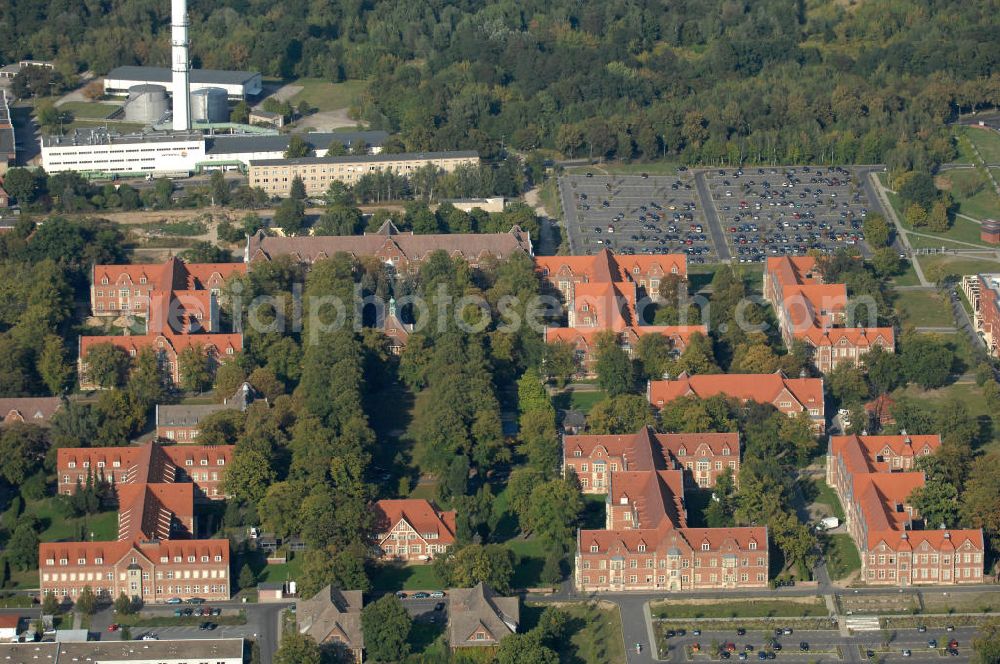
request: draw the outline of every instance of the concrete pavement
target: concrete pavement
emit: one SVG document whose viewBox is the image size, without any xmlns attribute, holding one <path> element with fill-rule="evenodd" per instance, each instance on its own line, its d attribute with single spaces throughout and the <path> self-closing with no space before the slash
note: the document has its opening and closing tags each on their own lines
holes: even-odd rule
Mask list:
<svg viewBox="0 0 1000 664">
<path fill-rule="evenodd" d="M 694 181 L 706 219 L 708 228 L 720 262 L 725 263 L 730 262 L 732 255 L 726 240 L 726 236 L 719 215 L 705 179 L 705 171 L 699 170 L 694 172 Z"/>
</svg>

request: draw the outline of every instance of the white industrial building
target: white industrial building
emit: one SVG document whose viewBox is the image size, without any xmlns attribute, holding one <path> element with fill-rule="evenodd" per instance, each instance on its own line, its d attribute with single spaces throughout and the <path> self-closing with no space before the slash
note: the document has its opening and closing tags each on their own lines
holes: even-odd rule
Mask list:
<svg viewBox="0 0 1000 664">
<path fill-rule="evenodd" d="M 196 664 L 209 662 L 213 664 L 244 664 L 244 640 L 240 638 L 224 638 L 220 639 L 151 640 L 56 643 L 51 642 L 0 644 L 0 660 L 6 664 L 68 664 L 72 662 L 89 662 L 95 664 Z"/>
<path fill-rule="evenodd" d="M 205 148 L 205 136 L 199 132 L 162 132 L 122 135 L 100 127 L 91 129 L 75 129 L 65 136 L 43 136 L 41 147 L 43 168 L 49 173 L 64 171 L 125 176 L 146 174 L 169 175 L 187 175 L 195 169 L 195 164 L 204 160 Z"/>
<path fill-rule="evenodd" d="M 213 70 L 189 69 L 190 93 L 205 88 L 224 88 L 232 101 L 255 97 L 262 93 L 262 81 L 260 72 L 248 72 Z M 130 88 L 139 85 L 155 84 L 167 86 L 172 92 L 173 72 L 169 67 L 123 66 L 111 70 L 104 80 L 105 95 L 127 95 Z"/>
<path fill-rule="evenodd" d="M 102 127 L 75 129 L 63 136 L 44 136 L 41 143 L 42 166 L 47 172 L 74 171 L 99 176 L 132 177 L 145 174 L 183 176 L 205 169 L 246 170 L 251 160 L 282 159 L 290 140 L 290 134 L 261 135 L 205 135 L 197 131 L 162 131 L 133 134 L 120 134 Z M 299 134 L 318 156 L 324 156 L 335 139 L 352 151 L 359 142 L 366 145 L 368 154 L 377 154 L 389 135 L 383 131 L 342 132 Z"/>
</svg>

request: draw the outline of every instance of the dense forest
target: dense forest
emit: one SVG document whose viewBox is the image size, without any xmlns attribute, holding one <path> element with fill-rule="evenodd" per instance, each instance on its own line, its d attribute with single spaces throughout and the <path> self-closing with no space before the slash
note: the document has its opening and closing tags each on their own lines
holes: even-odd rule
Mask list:
<svg viewBox="0 0 1000 664">
<path fill-rule="evenodd" d="M 678 155 L 687 162 L 819 161 L 887 163 L 900 169 L 927 168 L 951 157 L 951 144 L 940 125 L 958 112 L 1000 104 L 1000 75 L 997 71 L 1000 1 L 970 3 L 953 0 L 764 0 L 752 3 L 735 0 L 574 2 L 570 0 L 477 2 L 379 2 L 360 0 L 331 3 L 291 0 L 277 4 L 255 0 L 191 0 L 193 56 L 195 67 L 253 69 L 274 77 L 366 78 L 372 83 L 357 109 L 373 126 L 400 131 L 408 149 L 476 148 L 490 156 L 502 142 L 517 149 L 550 148 L 568 156 L 624 158 Z M 164 0 L 13 0 L 0 6 L 0 59 L 55 58 L 66 75 L 89 69 L 101 75 L 120 64 L 169 64 L 169 3 Z"/>
</svg>

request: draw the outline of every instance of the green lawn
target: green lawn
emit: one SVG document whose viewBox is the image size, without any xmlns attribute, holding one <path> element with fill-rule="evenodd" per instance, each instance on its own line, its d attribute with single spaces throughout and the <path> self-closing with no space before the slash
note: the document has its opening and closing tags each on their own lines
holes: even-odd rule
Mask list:
<svg viewBox="0 0 1000 664">
<path fill-rule="evenodd" d="M 965 137 L 965 132 L 958 126 L 955 136 L 955 144 L 958 155 L 952 162 L 957 163 L 970 164 L 976 161 L 974 152 L 972 150 L 970 142 Z"/>
<path fill-rule="evenodd" d="M 617 163 L 598 164 L 587 166 L 574 166 L 566 169 L 567 173 L 579 175 L 589 171 L 597 174 L 611 174 L 638 175 L 642 173 L 657 176 L 661 175 L 676 176 L 679 162 L 671 161 L 656 161 L 651 162 Z"/>
<path fill-rule="evenodd" d="M 994 272 L 1000 270 L 1000 261 L 987 258 L 966 258 L 950 255 L 932 255 L 919 257 L 921 266 L 928 279 L 935 280 L 937 273 L 958 275 L 973 274 L 979 272 Z"/>
<path fill-rule="evenodd" d="M 898 291 L 894 297 L 894 307 L 899 314 L 902 323 L 920 327 L 945 327 L 955 325 L 950 305 L 946 298 L 936 291 Z"/>
<path fill-rule="evenodd" d="M 117 615 L 114 619 L 121 625 L 126 625 L 139 628 L 148 627 L 185 626 L 196 626 L 209 621 L 221 626 L 228 626 L 245 625 L 247 621 L 245 612 L 241 610 L 236 614 L 227 613 L 207 619 L 201 616 L 189 616 L 175 617 L 171 615 L 138 614 L 130 615 Z"/>
<path fill-rule="evenodd" d="M 961 127 L 960 129 L 976 146 L 984 161 L 988 164 L 996 164 L 1000 163 L 1000 132 L 993 129 L 976 127 Z"/>
<path fill-rule="evenodd" d="M 887 190 L 886 194 L 900 221 L 905 230 L 923 233 L 934 237 L 923 237 L 909 233 L 908 238 L 913 248 L 939 248 L 943 246 L 950 248 L 968 248 L 964 245 L 952 244 L 949 240 L 974 244 L 982 246 L 990 246 L 980 241 L 980 225 L 962 218 L 955 218 L 950 229 L 943 233 L 934 233 L 925 228 L 914 229 L 907 223 L 902 203 L 898 194 Z M 884 186 L 888 186 L 887 174 L 881 172 L 878 176 Z"/>
<path fill-rule="evenodd" d="M 623 638 L 620 614 L 617 608 L 612 605 L 598 602 L 586 603 L 561 603 L 553 605 L 570 616 L 569 627 L 570 636 L 557 650 L 561 664 L 623 664 L 626 660 L 623 644 Z M 521 625 L 524 631 L 530 630 L 537 624 L 538 618 L 548 604 L 529 603 L 524 604 L 521 616 Z"/>
<path fill-rule="evenodd" d="M 829 536 L 826 554 L 827 570 L 832 580 L 840 580 L 846 578 L 853 572 L 861 568 L 861 560 L 856 546 L 849 534 L 834 534 Z"/>
<path fill-rule="evenodd" d="M 283 583 L 290 580 L 300 580 L 302 563 L 304 559 L 302 555 L 298 554 L 286 563 L 282 564 L 266 565 L 258 577 L 258 582 Z"/>
<path fill-rule="evenodd" d="M 444 589 L 445 584 L 437 575 L 432 565 L 418 565 L 384 564 L 376 568 L 372 576 L 373 591 L 421 590 L 435 590 Z"/>
<path fill-rule="evenodd" d="M 911 385 L 893 392 L 891 396 L 898 401 L 902 398 L 915 402 L 932 414 L 937 412 L 950 400 L 956 400 L 962 403 L 967 409 L 971 417 L 976 418 L 985 423 L 994 416 L 987 404 L 981 388 L 974 383 L 955 383 L 942 388 L 933 390 L 925 390 L 915 385 Z M 991 441 L 985 441 L 985 445 L 996 445 L 1000 432 L 990 427 L 993 437 Z"/>
<path fill-rule="evenodd" d="M 104 119 L 117 110 L 121 106 L 100 103 L 88 102 L 67 102 L 57 107 L 61 111 L 71 113 L 75 119 Z"/>
<path fill-rule="evenodd" d="M 652 616 L 663 619 L 720 618 L 785 617 L 799 617 L 822 616 L 829 614 L 822 598 L 816 597 L 798 600 L 742 599 L 718 602 L 695 600 L 675 600 L 650 604 Z"/>
<path fill-rule="evenodd" d="M 538 539 L 533 537 L 528 539 L 517 539 L 506 542 L 506 546 L 516 554 L 517 560 L 514 571 L 514 576 L 510 583 L 513 588 L 527 588 L 542 587 L 540 577 L 545 560 L 544 543 Z"/>
<path fill-rule="evenodd" d="M 988 218 L 1000 218 L 1000 200 L 992 186 L 981 171 L 977 169 L 965 169 L 961 170 L 949 170 L 940 176 L 940 182 L 947 187 L 958 205 L 959 212 L 980 220 Z M 965 197 L 962 192 L 965 183 L 976 183 L 979 190 L 971 196 Z"/>
<path fill-rule="evenodd" d="M 907 262 L 906 269 L 903 273 L 891 278 L 890 281 L 892 285 L 901 286 L 920 285 L 920 283 L 915 270 L 911 262 Z"/>
<path fill-rule="evenodd" d="M 607 394 L 602 391 L 573 391 L 570 395 L 570 403 L 572 409 L 581 411 L 586 414 L 590 411 L 595 404 L 607 398 Z"/>
<path fill-rule="evenodd" d="M 364 80 L 350 80 L 339 83 L 331 83 L 322 79 L 312 78 L 301 78 L 288 83 L 304 88 L 290 99 L 291 103 L 296 106 L 304 100 L 321 111 L 328 111 L 350 107 L 367 88 L 368 82 Z"/>
<path fill-rule="evenodd" d="M 818 479 L 813 482 L 817 492 L 814 502 L 829 506 L 833 515 L 842 521 L 846 518 L 839 499 L 835 491 L 822 479 Z"/>
<path fill-rule="evenodd" d="M 38 535 L 42 542 L 68 541 L 79 540 L 82 533 L 88 540 L 107 541 L 117 539 L 118 531 L 117 511 L 108 511 L 79 518 L 67 518 L 58 510 L 53 496 L 36 502 L 29 502 L 24 512 L 32 514 L 41 521 L 44 530 Z"/>
</svg>

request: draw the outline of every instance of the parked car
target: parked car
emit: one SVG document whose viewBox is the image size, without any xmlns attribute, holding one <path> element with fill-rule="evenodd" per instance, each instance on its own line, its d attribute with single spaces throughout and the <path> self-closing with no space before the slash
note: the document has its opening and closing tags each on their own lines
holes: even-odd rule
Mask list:
<svg viewBox="0 0 1000 664">
<path fill-rule="evenodd" d="M 220 616 L 223 609 L 216 607 L 211 610 L 211 615 L 214 616 Z M 292 610 L 294 614 L 294 610 L 295 608 L 293 605 Z"/>
<path fill-rule="evenodd" d="M 173 612 L 174 617 L 179 617 L 183 616 L 183 610 L 179 608 L 174 610 L 174 614 Z"/>
<path fill-rule="evenodd" d="M 108 626 L 108 632 L 116 632 L 119 630 L 120 626 L 115 623 L 113 623 Z"/>
<path fill-rule="evenodd" d="M 439 602 L 435 604 L 434 609 L 436 611 L 443 611 L 445 607 L 445 603 L 443 602 Z"/>
<path fill-rule="evenodd" d="M 425 592 L 417 592 L 412 595 L 412 599 L 426 599 L 430 598 L 430 594 Z"/>
<path fill-rule="evenodd" d="M 175 597 L 171 597 L 173 598 L 169 598 L 166 602 L 168 604 L 181 604 L 182 602 L 181 598 Z"/>
<path fill-rule="evenodd" d="M 191 604 L 199 605 L 204 604 L 206 600 L 203 598 L 194 597 L 188 599 L 187 602 Z"/>
<path fill-rule="evenodd" d="M 902 649 L 901 653 L 903 657 L 911 657 L 912 653 L 910 649 Z"/>
<path fill-rule="evenodd" d="M 433 598 L 442 598 L 446 596 L 445 592 L 441 591 L 435 591 L 430 593 L 430 597 Z"/>
<path fill-rule="evenodd" d="M 931 639 L 927 641 L 928 647 L 928 648 L 932 649 L 936 649 L 938 646 L 937 640 L 935 639 Z"/>
<path fill-rule="evenodd" d="M 808 642 L 802 641 L 804 642 L 800 642 L 800 651 L 807 652 L 808 652 L 810 648 Z"/>
<path fill-rule="evenodd" d="M 397 591 L 395 594 L 397 598 L 402 599 L 404 599 L 408 597 L 407 593 L 406 593 L 402 591 Z"/>
</svg>

